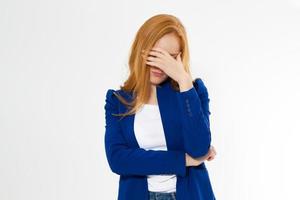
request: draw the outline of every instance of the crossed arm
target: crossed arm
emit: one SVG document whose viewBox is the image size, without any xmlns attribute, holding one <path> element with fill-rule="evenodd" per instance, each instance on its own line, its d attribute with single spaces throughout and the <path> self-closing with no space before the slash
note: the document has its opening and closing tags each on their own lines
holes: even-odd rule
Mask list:
<svg viewBox="0 0 300 200">
<path fill-rule="evenodd" d="M 208 102 L 209 102 L 207 91 L 201 79 L 196 79 L 196 86 L 187 91 L 178 93 L 178 99 L 180 103 L 180 107 L 182 114 L 183 131 L 185 152 L 183 151 L 170 150 L 166 151 L 162 150 L 146 150 L 142 148 L 135 148 L 129 147 L 123 135 L 122 130 L 118 121 L 120 119 L 116 116 L 113 116 L 112 113 L 118 113 L 117 100 L 113 93 L 114 89 L 109 89 L 106 94 L 105 107 L 105 118 L 106 122 L 105 129 L 105 149 L 108 162 L 111 169 L 114 173 L 121 175 L 138 175 L 173 174 L 184 176 L 186 175 L 186 161 L 185 154 L 187 153 L 193 157 L 198 157 L 203 156 L 208 152 L 210 145 L 209 114 Z M 185 107 L 188 100 L 190 108 L 193 112 L 187 112 Z"/>
</svg>

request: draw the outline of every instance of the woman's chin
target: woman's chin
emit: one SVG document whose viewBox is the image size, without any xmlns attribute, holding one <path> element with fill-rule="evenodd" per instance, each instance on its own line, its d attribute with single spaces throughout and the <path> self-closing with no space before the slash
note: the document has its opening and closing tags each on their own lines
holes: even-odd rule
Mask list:
<svg viewBox="0 0 300 200">
<path fill-rule="evenodd" d="M 150 76 L 150 79 L 151 83 L 157 85 L 155 84 L 160 84 L 161 83 L 165 80 L 166 80 L 168 76 L 167 77 L 164 73 L 164 75 L 160 76 L 162 77 Z"/>
</svg>

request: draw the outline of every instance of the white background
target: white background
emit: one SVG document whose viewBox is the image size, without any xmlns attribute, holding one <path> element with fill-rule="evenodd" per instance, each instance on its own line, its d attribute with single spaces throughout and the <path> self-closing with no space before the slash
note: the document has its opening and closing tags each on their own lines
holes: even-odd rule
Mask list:
<svg viewBox="0 0 300 200">
<path fill-rule="evenodd" d="M 300 4 L 297 0 L 279 1 L 254 0 L 248 1 L 235 0 L 203 1 L 110 1 L 88 0 L 84 1 L 56 0 L 49 1 L 33 0 L 24 1 L 16 0 L 1 0 L 0 6 L 0 200 L 76 200 L 117 199 L 118 176 L 110 171 L 104 152 L 104 96 L 108 88 L 117 89 L 127 77 L 129 49 L 136 32 L 143 22 L 155 14 L 164 13 L 173 14 L 181 19 L 187 30 L 191 54 L 191 68 L 193 77 L 201 77 L 207 86 L 210 98 L 211 124 L 213 143 L 218 153 L 216 158 L 207 165 L 217 200 L 290 200 L 300 199 L 299 186 L 299 171 L 300 97 L 299 93 L 300 41 Z"/>
</svg>

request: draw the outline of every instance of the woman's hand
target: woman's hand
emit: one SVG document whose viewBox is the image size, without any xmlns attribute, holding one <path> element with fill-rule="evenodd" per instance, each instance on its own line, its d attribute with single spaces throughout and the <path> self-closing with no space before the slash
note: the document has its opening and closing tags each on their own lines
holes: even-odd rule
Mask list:
<svg viewBox="0 0 300 200">
<path fill-rule="evenodd" d="M 186 166 L 197 166 L 199 165 L 206 160 L 210 161 L 213 160 L 216 155 L 216 151 L 214 147 L 211 145 L 209 150 L 207 154 L 201 157 L 195 158 L 194 158 L 190 156 L 186 153 L 185 155 L 186 161 Z"/>
<path fill-rule="evenodd" d="M 209 161 L 213 160 L 215 158 L 216 154 L 217 154 L 215 149 L 214 146 L 211 145 L 210 148 L 209 152 L 208 152 L 206 160 Z"/>
<path fill-rule="evenodd" d="M 148 54 L 146 64 L 157 67 L 166 73 L 171 78 L 179 83 L 186 80 L 186 77 L 189 77 L 189 74 L 185 71 L 184 66 L 181 59 L 181 52 L 177 54 L 176 58 L 172 57 L 168 52 L 163 49 L 158 47 L 153 47 L 149 52 L 149 56 Z"/>
</svg>

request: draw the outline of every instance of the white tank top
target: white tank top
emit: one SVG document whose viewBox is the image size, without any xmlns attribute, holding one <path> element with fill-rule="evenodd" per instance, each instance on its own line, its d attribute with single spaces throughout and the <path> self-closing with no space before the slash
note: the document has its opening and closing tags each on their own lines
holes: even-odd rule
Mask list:
<svg viewBox="0 0 300 200">
<path fill-rule="evenodd" d="M 135 136 L 140 147 L 147 150 L 151 149 L 152 150 L 167 150 L 166 141 L 160 114 L 158 105 L 149 104 L 145 104 L 136 112 L 134 122 L 134 128 Z M 148 190 L 155 192 L 176 192 L 176 183 L 177 179 L 176 174 L 161 174 L 159 175 L 147 175 L 148 186 Z"/>
</svg>

